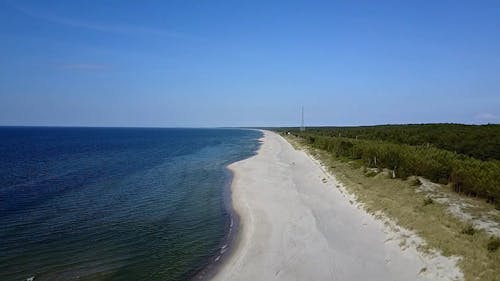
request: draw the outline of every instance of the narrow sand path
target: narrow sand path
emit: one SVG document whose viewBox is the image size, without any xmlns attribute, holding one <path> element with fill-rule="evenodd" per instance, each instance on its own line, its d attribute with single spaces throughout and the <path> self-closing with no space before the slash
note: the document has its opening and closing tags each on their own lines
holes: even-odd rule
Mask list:
<svg viewBox="0 0 500 281">
<path fill-rule="evenodd" d="M 341 193 L 334 178 L 324 173 L 319 164 L 314 161 L 305 153 L 294 149 L 286 140 L 274 133 L 265 131 L 262 145 L 257 155 L 248 159 L 232 164 L 230 168 L 235 174 L 232 186 L 233 207 L 240 215 L 241 222 L 240 231 L 232 253 L 216 275 L 213 280 L 343 280 L 347 281 L 382 280 L 452 280 L 461 276 L 452 260 L 442 257 L 426 257 L 420 254 L 412 247 L 403 250 L 380 221 L 356 207 Z"/>
</svg>

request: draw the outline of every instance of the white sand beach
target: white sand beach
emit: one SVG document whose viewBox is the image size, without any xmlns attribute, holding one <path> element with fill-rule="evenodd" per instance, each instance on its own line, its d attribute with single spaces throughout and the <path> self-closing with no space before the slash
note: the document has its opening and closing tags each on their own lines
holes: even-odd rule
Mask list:
<svg viewBox="0 0 500 281">
<path fill-rule="evenodd" d="M 415 245 L 401 248 L 399 235 L 391 230 L 380 220 L 373 217 L 357 206 L 345 193 L 334 177 L 324 172 L 320 164 L 303 152 L 295 150 L 288 142 L 276 133 L 264 131 L 263 143 L 257 155 L 231 165 L 230 169 L 235 173 L 232 188 L 233 206 L 240 216 L 240 229 L 230 255 L 212 280 L 342 280 L 346 281 L 385 280 L 459 280 L 462 276 L 456 265 L 456 259 L 437 256 L 425 255 L 417 251 Z"/>
</svg>

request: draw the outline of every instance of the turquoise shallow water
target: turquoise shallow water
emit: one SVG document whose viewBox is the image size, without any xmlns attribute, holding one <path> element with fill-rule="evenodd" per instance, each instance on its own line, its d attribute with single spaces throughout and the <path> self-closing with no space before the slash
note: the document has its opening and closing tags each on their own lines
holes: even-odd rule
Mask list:
<svg viewBox="0 0 500 281">
<path fill-rule="evenodd" d="M 231 163 L 255 155 L 261 132 L 250 130 L 222 129 L 127 129 L 95 128 L 22 128 L 6 127 L 0 130 L 0 280 L 22 280 L 34 276 L 36 280 L 186 280 L 202 268 L 221 250 L 231 217 L 224 204 L 224 190 L 231 176 L 225 167 Z"/>
</svg>

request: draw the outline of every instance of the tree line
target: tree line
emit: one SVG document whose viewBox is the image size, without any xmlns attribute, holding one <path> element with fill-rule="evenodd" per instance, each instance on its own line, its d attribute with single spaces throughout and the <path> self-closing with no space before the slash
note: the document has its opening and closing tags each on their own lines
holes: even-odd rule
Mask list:
<svg viewBox="0 0 500 281">
<path fill-rule="evenodd" d="M 465 155 L 482 160 L 500 160 L 500 124 L 476 125 L 450 124 L 411 124 L 409 125 L 391 125 L 348 127 L 324 127 L 308 128 L 308 132 L 320 135 L 353 138 L 368 140 L 377 140 L 400 144 L 405 144 L 417 146 L 422 145 L 432 146 L 438 148 Z"/>
<path fill-rule="evenodd" d="M 394 171 L 394 177 L 405 178 L 411 175 L 422 176 L 434 182 L 445 184 L 451 183 L 455 191 L 469 195 L 484 197 L 490 202 L 498 204 L 500 200 L 500 161 L 496 160 L 485 161 L 461 154 L 425 144 L 419 145 L 402 144 L 379 140 L 360 139 L 338 136 L 332 136 L 310 130 L 306 132 L 292 131 L 295 136 L 302 138 L 314 147 L 327 151 L 338 157 L 346 157 L 350 159 L 361 159 L 367 167 L 380 168 L 387 168 Z"/>
</svg>

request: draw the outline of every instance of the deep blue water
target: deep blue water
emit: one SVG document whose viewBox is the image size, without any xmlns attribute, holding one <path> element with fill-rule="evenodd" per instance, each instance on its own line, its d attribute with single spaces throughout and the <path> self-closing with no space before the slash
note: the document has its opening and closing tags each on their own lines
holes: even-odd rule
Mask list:
<svg viewBox="0 0 500 281">
<path fill-rule="evenodd" d="M 231 175 L 225 167 L 230 163 L 252 156 L 258 148 L 259 131 L 228 129 L 157 129 L 113 128 L 58 128 L 0 127 L 0 281 L 23 280 L 33 276 L 37 280 L 184 280 L 203 267 L 219 252 L 225 237 L 230 217 L 224 202 L 224 191 Z"/>
</svg>

